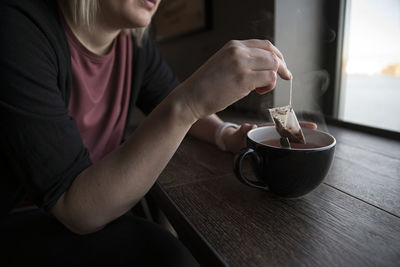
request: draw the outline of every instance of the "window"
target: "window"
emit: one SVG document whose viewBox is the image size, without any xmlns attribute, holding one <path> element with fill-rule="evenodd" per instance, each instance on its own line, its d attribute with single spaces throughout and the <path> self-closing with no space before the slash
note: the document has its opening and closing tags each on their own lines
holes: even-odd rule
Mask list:
<svg viewBox="0 0 400 267">
<path fill-rule="evenodd" d="M 358 124 L 400 132 L 400 4 L 400 0 L 347 0 L 346 4 L 343 51 L 342 60 L 342 74 L 340 88 L 340 94 L 338 114 L 339 119 Z"/>
</svg>

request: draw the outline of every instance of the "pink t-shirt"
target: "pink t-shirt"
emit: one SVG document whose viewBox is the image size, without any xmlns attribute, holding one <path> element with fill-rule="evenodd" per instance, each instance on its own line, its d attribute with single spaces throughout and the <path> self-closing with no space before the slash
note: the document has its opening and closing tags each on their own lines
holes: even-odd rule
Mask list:
<svg viewBox="0 0 400 267">
<path fill-rule="evenodd" d="M 114 41 L 110 50 L 106 55 L 98 55 L 93 53 L 83 46 L 65 22 L 64 26 L 71 54 L 72 70 L 72 87 L 69 108 L 70 115 L 76 120 L 78 129 L 85 145 L 89 151 L 93 162 L 98 161 L 113 150 L 120 144 L 125 126 L 128 110 L 131 86 L 132 50 L 132 39 L 130 35 L 121 32 Z"/>
</svg>

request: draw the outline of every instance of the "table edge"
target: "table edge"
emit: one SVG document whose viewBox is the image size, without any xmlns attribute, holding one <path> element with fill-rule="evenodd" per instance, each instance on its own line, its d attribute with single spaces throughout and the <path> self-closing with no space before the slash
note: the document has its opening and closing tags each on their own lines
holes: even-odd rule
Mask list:
<svg viewBox="0 0 400 267">
<path fill-rule="evenodd" d="M 219 266 L 228 267 L 229 265 L 226 261 L 212 246 L 196 228 L 184 214 L 176 204 L 169 196 L 168 194 L 157 181 L 150 190 L 149 193 L 152 198 L 165 214 L 177 233 L 178 233 L 179 239 L 190 251 L 199 263 L 203 266 Z"/>
</svg>

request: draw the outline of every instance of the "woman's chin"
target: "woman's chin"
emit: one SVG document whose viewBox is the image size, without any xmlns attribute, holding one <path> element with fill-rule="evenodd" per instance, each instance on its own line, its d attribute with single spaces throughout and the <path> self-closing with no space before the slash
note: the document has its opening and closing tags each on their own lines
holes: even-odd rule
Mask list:
<svg viewBox="0 0 400 267">
<path fill-rule="evenodd" d="M 151 22 L 151 16 L 150 18 L 146 18 L 136 19 L 136 20 L 131 22 L 130 25 L 131 27 L 129 28 L 140 28 L 149 26 Z"/>
</svg>

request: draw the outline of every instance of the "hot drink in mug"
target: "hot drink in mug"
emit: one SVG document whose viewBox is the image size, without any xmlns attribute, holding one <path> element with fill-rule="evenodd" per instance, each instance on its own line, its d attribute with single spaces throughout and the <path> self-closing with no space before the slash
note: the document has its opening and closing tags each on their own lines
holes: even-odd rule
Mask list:
<svg viewBox="0 0 400 267">
<path fill-rule="evenodd" d="M 279 141 L 280 137 L 274 126 L 258 127 L 248 132 L 247 137 L 247 147 L 240 152 L 235 158 L 234 167 L 237 178 L 243 183 L 249 186 L 270 191 L 280 196 L 292 198 L 302 196 L 310 192 L 318 186 L 325 178 L 332 164 L 336 142 L 335 138 L 330 134 L 317 130 L 303 129 L 306 144 L 291 143 L 291 148 L 281 147 Z M 254 162 L 254 171 L 258 179 L 257 181 L 251 180 L 245 177 L 242 170 L 243 161 L 248 155 Z"/>
</svg>

